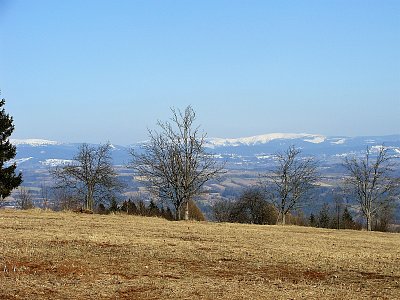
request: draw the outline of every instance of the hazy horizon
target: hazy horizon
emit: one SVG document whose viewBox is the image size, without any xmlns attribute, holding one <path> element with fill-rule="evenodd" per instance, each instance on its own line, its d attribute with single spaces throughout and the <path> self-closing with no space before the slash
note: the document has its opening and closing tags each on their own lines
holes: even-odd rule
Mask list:
<svg viewBox="0 0 400 300">
<path fill-rule="evenodd" d="M 383 135 L 363 135 L 357 136 L 335 135 L 326 135 L 313 133 L 287 132 L 276 132 L 272 133 L 268 133 L 256 135 L 244 136 L 229 137 L 215 136 L 206 136 L 207 139 L 223 139 L 230 140 L 243 139 L 255 137 L 260 137 L 268 135 L 274 135 L 278 134 L 287 135 L 308 135 L 321 136 L 327 138 L 358 138 L 381 137 L 400 136 L 400 133 L 387 134 Z M 19 143 L 31 141 L 32 143 L 37 142 L 53 142 L 71 144 L 89 143 L 90 144 L 103 144 L 109 142 L 109 143 L 121 146 L 129 146 L 133 144 L 145 142 L 147 139 L 138 140 L 134 140 L 128 144 L 120 143 L 115 143 L 111 140 L 106 139 L 102 141 L 96 142 L 92 142 L 85 140 L 62 140 L 51 139 L 44 137 L 27 137 L 23 138 L 19 137 L 11 136 L 10 140 L 13 142 L 17 141 Z"/>
</svg>

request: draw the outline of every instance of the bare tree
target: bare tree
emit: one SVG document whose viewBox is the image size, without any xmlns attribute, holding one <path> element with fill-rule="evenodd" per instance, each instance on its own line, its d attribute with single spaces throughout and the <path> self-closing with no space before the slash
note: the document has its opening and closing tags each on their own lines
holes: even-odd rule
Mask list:
<svg viewBox="0 0 400 300">
<path fill-rule="evenodd" d="M 344 206 L 343 199 L 343 195 L 341 190 L 338 190 L 332 189 L 332 195 L 334 206 L 335 216 L 336 217 L 332 218 L 332 228 L 340 229 L 341 227 L 341 219 L 343 207 Z"/>
<path fill-rule="evenodd" d="M 77 155 L 73 158 L 73 162 L 66 165 L 57 167 L 51 170 L 51 172 L 56 181 L 56 187 L 75 190 L 77 194 L 84 198 L 84 208 L 93 212 L 95 202 L 105 197 L 111 199 L 114 191 L 121 187 L 121 184 L 116 177 L 116 173 L 113 169 L 110 152 L 110 146 L 108 143 L 97 147 L 90 146 L 87 144 L 82 144 L 79 149 Z"/>
<path fill-rule="evenodd" d="M 40 192 L 42 200 L 42 205 L 43 209 L 47 210 L 49 207 L 49 190 L 48 186 L 44 183 L 42 183 L 40 187 Z"/>
<path fill-rule="evenodd" d="M 280 152 L 276 153 L 277 166 L 267 178 L 269 179 L 269 184 L 267 188 L 270 193 L 272 200 L 278 211 L 277 223 L 284 224 L 286 223 L 286 215 L 292 210 L 300 207 L 305 201 L 318 178 L 317 165 L 312 157 L 300 157 L 301 151 L 293 146 L 291 146 L 284 152 Z"/>
<path fill-rule="evenodd" d="M 52 189 L 53 194 L 54 202 L 53 208 L 57 211 L 58 210 L 77 210 L 82 207 L 81 203 L 80 202 L 75 194 L 73 190 L 72 190 L 67 187 L 60 187 L 60 186 Z"/>
<path fill-rule="evenodd" d="M 373 153 L 370 147 L 366 148 L 365 156 L 361 158 L 357 158 L 353 156 L 344 158 L 343 166 L 348 170 L 349 176 L 345 180 L 346 185 L 351 191 L 365 218 L 368 232 L 372 230 L 372 220 L 378 211 L 391 206 L 394 202 L 399 193 L 399 179 L 392 176 L 395 170 L 392 158 L 388 154 L 386 147 L 382 146 L 378 148 L 377 153 Z"/>
<path fill-rule="evenodd" d="M 25 210 L 29 209 L 34 208 L 34 205 L 31 193 L 30 192 L 27 188 L 23 187 L 19 187 L 18 189 L 17 200 L 17 204 L 20 209 Z"/>
<path fill-rule="evenodd" d="M 188 206 L 190 200 L 200 193 L 203 186 L 207 181 L 218 176 L 222 172 L 223 166 L 218 164 L 214 157 L 210 154 L 206 152 L 204 147 L 206 134 L 199 132 L 199 127 L 194 127 L 195 113 L 191 106 L 188 106 L 183 113 L 179 110 L 171 109 L 173 115 L 170 122 L 157 122 L 161 132 L 149 130 L 149 141 L 142 146 L 142 153 L 131 151 L 132 157 L 132 162 L 131 166 L 143 181 L 147 182 L 149 189 L 161 198 L 169 200 L 175 208 L 176 215 L 176 219 L 181 220 L 181 207 L 185 204 L 185 219 L 189 218 L 188 214 L 189 210 Z"/>
<path fill-rule="evenodd" d="M 213 212 L 213 216 L 216 222 L 231 222 L 232 220 L 232 212 L 234 208 L 235 203 L 231 201 L 224 199 L 214 203 L 214 204 L 212 208 Z"/>
</svg>

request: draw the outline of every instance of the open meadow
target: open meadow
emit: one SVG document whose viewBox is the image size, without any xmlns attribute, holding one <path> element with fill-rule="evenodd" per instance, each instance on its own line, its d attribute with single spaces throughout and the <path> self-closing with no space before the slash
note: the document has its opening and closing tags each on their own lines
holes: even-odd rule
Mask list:
<svg viewBox="0 0 400 300">
<path fill-rule="evenodd" d="M 91 215 L 68 212 L 59 213 L 36 210 L 28 211 L 0 210 L 0 299 L 400 299 L 400 234 L 342 230 L 340 231 L 292 226 L 270 226 L 192 222 L 171 222 L 163 219 L 121 215 Z"/>
</svg>

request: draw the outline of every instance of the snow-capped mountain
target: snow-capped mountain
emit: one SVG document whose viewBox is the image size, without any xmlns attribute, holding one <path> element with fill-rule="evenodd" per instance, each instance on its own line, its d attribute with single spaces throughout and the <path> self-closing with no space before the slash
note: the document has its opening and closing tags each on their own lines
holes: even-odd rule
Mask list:
<svg viewBox="0 0 400 300">
<path fill-rule="evenodd" d="M 303 153 L 308 155 L 312 155 L 326 159 L 335 159 L 346 156 L 348 154 L 361 154 L 365 151 L 367 147 L 371 147 L 384 145 L 389 148 L 389 152 L 393 155 L 398 155 L 400 151 L 400 135 L 357 137 L 347 137 L 343 136 L 329 137 L 318 134 L 296 133 L 273 133 L 269 134 L 240 138 L 229 139 L 225 138 L 210 138 L 206 141 L 206 145 L 214 154 L 234 154 L 238 156 L 259 157 L 265 155 L 270 155 L 286 149 L 293 144 L 296 148 L 301 148 Z"/>
<path fill-rule="evenodd" d="M 61 145 L 62 143 L 55 141 L 48 140 L 42 139 L 10 139 L 10 142 L 14 145 L 26 145 L 36 147 L 50 145 Z"/>
<path fill-rule="evenodd" d="M 400 135 L 377 136 L 357 137 L 346 137 L 342 136 L 336 137 L 329 137 L 319 134 L 297 133 L 273 133 L 269 134 L 238 138 L 208 138 L 206 142 L 206 147 L 214 149 L 226 147 L 257 146 L 268 144 L 277 143 L 282 145 L 288 143 L 295 145 L 301 144 L 310 146 L 305 148 L 311 148 L 317 145 L 333 145 L 352 146 L 361 145 L 363 146 L 379 144 L 390 144 L 400 142 Z"/>
<path fill-rule="evenodd" d="M 271 158 L 274 153 L 287 149 L 291 145 L 301 148 L 303 153 L 307 155 L 313 155 L 328 161 L 335 161 L 349 154 L 361 154 L 365 151 L 366 147 L 376 147 L 383 144 L 388 147 L 392 155 L 400 155 L 400 135 L 365 137 L 328 137 L 318 134 L 296 133 L 272 133 L 262 135 L 240 138 L 209 138 L 206 142 L 206 148 L 220 159 L 231 161 L 239 166 L 239 162 L 244 166 L 250 166 L 252 162 L 260 162 L 261 159 Z M 30 139 L 24 140 L 12 139 L 10 142 L 17 146 L 17 158 L 12 161 L 17 163 L 19 167 L 24 169 L 29 168 L 34 169 L 47 168 L 57 165 L 64 164 L 71 160 L 77 152 L 80 144 L 74 143 L 63 143 L 42 139 Z M 128 147 L 128 146 L 111 145 L 111 152 L 113 159 L 115 165 L 126 165 L 130 160 L 129 149 L 133 147 L 139 149 L 143 143 L 138 143 Z"/>
<path fill-rule="evenodd" d="M 344 176 L 342 165 L 344 157 L 348 155 L 363 156 L 368 146 L 373 153 L 383 144 L 389 148 L 389 154 L 397 157 L 400 165 L 400 135 L 364 137 L 329 137 L 317 134 L 296 133 L 292 134 L 282 133 L 272 133 L 263 135 L 232 139 L 224 138 L 209 138 L 206 142 L 207 151 L 213 154 L 214 158 L 225 163 L 226 174 L 223 181 L 216 183 L 211 183 L 207 188 L 220 197 L 231 197 L 232 193 L 236 193 L 247 186 L 259 180 L 259 175 L 272 169 L 275 164 L 275 153 L 284 150 L 293 145 L 301 149 L 303 155 L 316 157 L 319 164 L 323 182 L 321 195 L 329 195 L 331 190 Z M 70 163 L 78 151 L 80 144 L 76 143 L 62 143 L 39 139 L 30 139 L 26 140 L 10 140 L 17 148 L 17 156 L 11 163 L 15 162 L 23 174 L 24 186 L 32 188 L 33 192 L 38 191 L 43 183 L 51 185 L 53 181 L 49 171 L 52 168 Z M 131 160 L 129 150 L 133 148 L 138 151 L 144 142 L 128 146 L 110 145 L 113 162 L 120 177 L 127 183 L 127 193 L 134 193 L 141 189 L 140 183 L 133 181 L 133 170 L 126 167 Z M 400 177 L 400 167 L 396 173 Z M 40 194 L 36 193 L 36 198 L 40 198 Z M 400 210 L 395 214 L 400 216 Z"/>
<path fill-rule="evenodd" d="M 31 169 L 34 170 L 39 170 L 43 168 L 47 169 L 59 165 L 64 165 L 71 162 L 73 158 L 77 153 L 81 143 L 65 143 L 43 139 L 10 139 L 10 142 L 17 147 L 17 154 L 15 159 L 8 163 L 17 163 L 18 167 L 23 170 Z M 118 165 L 123 164 L 128 161 L 129 157 L 127 147 L 110 144 L 110 147 L 114 163 Z"/>
<path fill-rule="evenodd" d="M 248 146 L 264 144 L 276 140 L 302 140 L 302 141 L 316 144 L 324 142 L 326 140 L 326 136 L 311 134 L 302 133 L 298 134 L 294 133 L 270 133 L 272 134 L 267 134 L 248 137 L 240 138 L 211 138 L 207 140 L 206 146 L 210 148 L 223 147 L 227 147 Z"/>
</svg>

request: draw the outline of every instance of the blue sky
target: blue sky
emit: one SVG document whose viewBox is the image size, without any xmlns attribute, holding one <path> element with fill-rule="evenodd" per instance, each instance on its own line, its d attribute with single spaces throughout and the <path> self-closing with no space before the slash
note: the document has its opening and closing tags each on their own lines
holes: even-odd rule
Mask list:
<svg viewBox="0 0 400 300">
<path fill-rule="evenodd" d="M 309 1 L 226 0 L 194 1 L 186 0 L 88 1 L 0 0 L 0 88 L 6 101 L 6 110 L 13 115 L 16 128 L 13 138 L 44 138 L 62 141 L 98 143 L 108 141 L 120 144 L 127 144 L 146 139 L 148 128 L 154 128 L 157 120 L 167 120 L 170 116 L 169 107 L 183 108 L 191 103 L 197 113 L 198 123 L 211 137 L 240 137 L 275 132 L 315 133 L 327 135 L 375 135 L 400 134 L 400 1 L 375 0 Z"/>
</svg>

